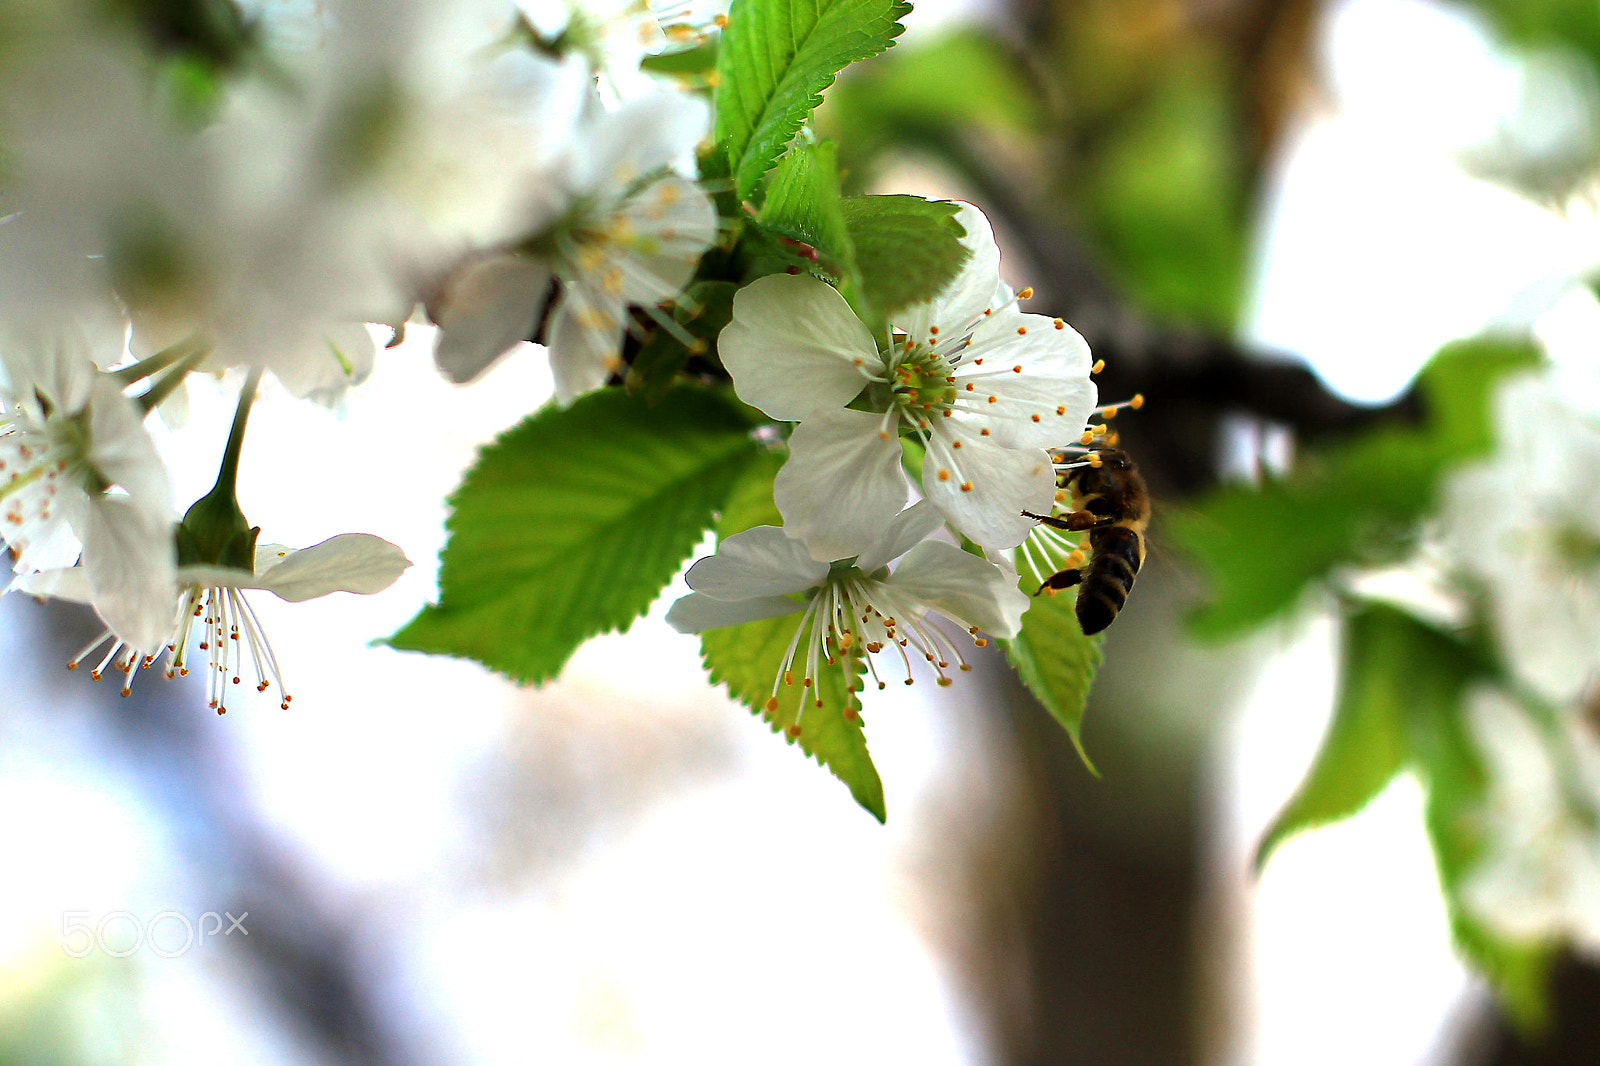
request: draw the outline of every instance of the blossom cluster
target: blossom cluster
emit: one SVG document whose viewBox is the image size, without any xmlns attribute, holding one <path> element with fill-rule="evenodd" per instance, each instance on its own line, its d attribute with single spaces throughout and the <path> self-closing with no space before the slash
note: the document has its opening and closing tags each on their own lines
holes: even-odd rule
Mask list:
<svg viewBox="0 0 1600 1066">
<path fill-rule="evenodd" d="M 1464 903 L 1492 927 L 1517 941 L 1568 941 L 1590 954 L 1600 953 L 1600 723 L 1594 712 L 1600 704 L 1600 501 L 1593 490 L 1600 476 L 1600 411 L 1582 402 L 1580 390 L 1564 388 L 1554 367 L 1505 381 L 1495 397 L 1496 451 L 1486 459 L 1457 471 L 1447 485 L 1442 524 L 1445 555 L 1476 595 L 1507 677 L 1500 687 L 1480 686 L 1469 693 L 1467 723 L 1485 764 L 1488 792 L 1481 816 L 1486 848 L 1463 888 Z"/>
<path fill-rule="evenodd" d="M 865 651 L 871 675 L 884 685 L 871 656 L 889 647 L 909 666 L 908 648 L 932 665 L 942 685 L 950 667 L 968 668 L 961 651 L 928 620 L 939 615 L 972 633 L 1015 637 L 1030 599 L 1019 588 L 1011 554 L 1037 526 L 1025 512 L 1050 513 L 1058 493 L 1055 454 L 1082 442 L 1097 400 L 1088 345 L 1065 321 L 1020 311 L 1018 297 L 999 277 L 999 252 L 987 220 L 977 207 L 962 203 L 957 215 L 969 255 L 960 273 L 934 298 L 891 315 L 885 336 L 876 338 L 838 291 L 815 276 L 780 274 L 761 278 L 739 291 L 718 347 L 738 397 L 778 422 L 794 423 L 773 496 L 784 526 L 762 526 L 731 536 L 686 574 L 693 593 L 677 602 L 667 620 L 687 632 L 795 613 L 802 614 L 786 657 L 778 666 L 768 707 L 775 710 L 782 684 L 815 685 L 822 665 L 844 662 L 847 688 L 854 685 L 853 657 Z M 920 500 L 909 507 L 908 443 L 920 454 Z M 988 557 L 967 553 L 952 543 L 926 540 L 947 527 Z"/>
<path fill-rule="evenodd" d="M 133 675 L 165 654 L 167 676 L 187 673 L 198 651 L 209 660 L 213 707 L 224 710 L 226 688 L 253 672 L 258 689 L 283 684 L 277 662 L 241 589 L 266 589 L 291 602 L 339 591 L 375 593 L 411 565 L 399 547 L 370 534 L 343 534 L 301 551 L 259 543 L 233 491 L 248 414 L 264 374 L 290 398 L 341 405 L 382 354 L 370 324 L 387 324 L 395 336 L 418 314 L 437 325 L 436 361 L 447 378 L 464 383 L 541 330 L 562 403 L 604 384 L 619 367 L 630 305 L 654 314 L 676 295 L 719 230 L 710 200 L 690 176 L 710 119 L 704 100 L 640 72 L 645 54 L 692 44 L 716 25 L 718 13 L 626 3 L 352 0 L 328 5 L 222 4 L 206 27 L 162 25 L 165 8 L 54 1 L 14 5 L 0 19 L 7 41 L 0 65 L 0 425 L 0 542 L 13 553 L 13 589 L 91 603 L 107 632 L 80 656 L 94 672 Z M 153 415 L 181 427 L 194 373 L 241 382 L 238 410 L 213 492 L 183 509 L 150 426 Z"/>
</svg>

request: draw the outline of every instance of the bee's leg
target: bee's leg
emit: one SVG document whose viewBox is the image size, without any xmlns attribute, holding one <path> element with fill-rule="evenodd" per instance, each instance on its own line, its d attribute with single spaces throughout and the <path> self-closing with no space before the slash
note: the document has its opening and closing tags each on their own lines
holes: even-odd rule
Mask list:
<svg viewBox="0 0 1600 1066">
<path fill-rule="evenodd" d="M 1022 516 L 1031 518 L 1057 529 L 1068 531 L 1082 531 L 1111 524 L 1112 518 L 1096 515 L 1086 510 L 1075 511 L 1061 516 L 1042 515 L 1024 510 L 1020 512 Z"/>
<path fill-rule="evenodd" d="M 1066 569 L 1057 572 L 1042 583 L 1034 595 L 1037 596 L 1049 589 L 1052 593 L 1072 587 L 1080 583 L 1083 577 L 1082 571 L 1078 569 Z"/>
</svg>

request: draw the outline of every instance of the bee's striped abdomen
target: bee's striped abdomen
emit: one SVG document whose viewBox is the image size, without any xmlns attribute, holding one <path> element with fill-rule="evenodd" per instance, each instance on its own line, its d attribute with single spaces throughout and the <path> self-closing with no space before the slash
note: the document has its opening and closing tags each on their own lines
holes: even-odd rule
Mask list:
<svg viewBox="0 0 1600 1066">
<path fill-rule="evenodd" d="M 1111 624 L 1124 604 L 1140 567 L 1143 554 L 1142 536 L 1137 530 L 1124 526 L 1107 526 L 1091 532 L 1092 560 L 1083 577 L 1076 604 L 1076 614 L 1083 632 L 1088 636 L 1102 631 Z"/>
</svg>

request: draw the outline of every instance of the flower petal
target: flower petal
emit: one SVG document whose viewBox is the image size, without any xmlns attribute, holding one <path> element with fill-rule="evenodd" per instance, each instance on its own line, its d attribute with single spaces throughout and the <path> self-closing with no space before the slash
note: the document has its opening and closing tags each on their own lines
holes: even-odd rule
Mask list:
<svg viewBox="0 0 1600 1066">
<path fill-rule="evenodd" d="M 786 615 L 800 611 L 805 605 L 788 597 L 779 595 L 754 597 L 732 601 L 719 600 L 701 593 L 692 593 L 678 599 L 667 613 L 665 621 L 680 633 L 692 633 Z"/>
<path fill-rule="evenodd" d="M 83 567 L 77 565 L 16 574 L 7 591 L 19 591 L 29 595 L 48 597 L 87 605 L 92 601 L 87 572 Z"/>
<path fill-rule="evenodd" d="M 801 542 L 787 535 L 782 528 L 762 525 L 731 536 L 721 542 L 715 555 L 699 559 L 685 575 L 689 588 L 717 600 L 728 601 L 800 592 L 819 583 L 830 571 L 827 563 L 814 560 Z"/>
<path fill-rule="evenodd" d="M 924 463 L 922 482 L 925 496 L 937 506 L 953 527 L 985 549 L 1004 549 L 1021 544 L 1036 523 L 1020 514 L 1023 509 L 1043 514 L 1051 506 L 1056 489 L 1054 468 L 1047 453 L 1041 449 L 1010 449 L 967 431 L 951 419 L 937 420 Z"/>
<path fill-rule="evenodd" d="M 381 538 L 367 534 L 343 534 L 299 551 L 287 553 L 279 563 L 256 575 L 257 583 L 248 587 L 263 588 L 288 601 L 298 602 L 340 591 L 362 594 L 373 594 L 389 587 L 411 564 L 399 547 Z"/>
<path fill-rule="evenodd" d="M 867 375 L 881 370 L 881 362 L 871 334 L 838 292 L 824 282 L 808 276 L 780 274 L 761 277 L 739 291 L 734 298 L 732 320 L 718 338 L 718 352 L 740 398 L 778 420 L 801 421 L 820 411 L 844 407 L 867 384 Z"/>
<path fill-rule="evenodd" d="M 892 323 L 918 343 L 929 343 L 930 327 L 937 326 L 944 337 L 955 336 L 969 329 L 993 303 L 997 289 L 1000 254 L 989 223 L 982 211 L 970 203 L 958 202 L 959 209 L 955 217 L 967 232 L 961 243 L 972 253 L 954 279 L 932 300 L 907 307 L 893 316 Z"/>
<path fill-rule="evenodd" d="M 870 573 L 910 550 L 944 526 L 944 516 L 928 500 L 921 500 L 894 517 L 880 542 L 861 553 L 856 565 L 864 572 Z"/>
<path fill-rule="evenodd" d="M 148 655 L 157 652 L 170 638 L 174 622 L 175 554 L 171 520 L 153 519 L 149 513 L 124 497 L 99 494 L 90 500 L 82 526 L 83 558 L 93 607 L 117 637 Z"/>
<path fill-rule="evenodd" d="M 1029 600 L 998 566 L 946 542 L 926 541 L 913 549 L 898 565 L 888 580 L 891 586 L 922 601 L 952 620 L 969 627 L 976 627 L 998 638 L 1010 638 L 1019 631 L 1022 615 L 1029 607 Z"/>
<path fill-rule="evenodd" d="M 562 279 L 568 281 L 552 319 L 549 335 L 549 355 L 557 401 L 565 406 L 582 395 L 604 385 L 612 373 L 621 368 L 620 347 L 622 339 L 625 308 L 620 295 L 606 295 L 573 279 Z"/>
<path fill-rule="evenodd" d="M 529 338 L 542 313 L 549 293 L 550 272 L 546 264 L 524 256 L 498 255 L 477 261 L 448 283 L 447 292 L 432 313 L 439 328 L 434 353 L 436 365 L 453 383 L 468 383 L 518 343 Z"/>
<path fill-rule="evenodd" d="M 170 524 L 174 519 L 168 474 L 152 439 L 143 424 L 143 416 L 132 401 L 123 395 L 115 379 L 99 374 L 92 385 L 89 404 L 90 463 L 106 479 L 126 491 L 128 504 L 144 513 L 147 528 L 165 528 L 170 540 Z"/>
<path fill-rule="evenodd" d="M 883 415 L 844 409 L 823 412 L 799 424 L 789 440 L 790 456 L 774 481 L 774 500 L 784 519 L 784 533 L 804 541 L 814 560 L 831 561 L 857 556 L 882 540 L 889 523 L 905 504 L 908 486 L 900 469 L 901 449 L 897 437 L 883 432 Z"/>
<path fill-rule="evenodd" d="M 961 420 L 980 429 L 988 427 L 995 442 L 1012 448 L 1050 448 L 1077 441 L 1097 403 L 1098 391 L 1090 377 L 1091 357 L 1087 341 L 1058 318 L 1014 312 L 991 315 L 974 332 L 969 352 L 984 362 L 966 359 L 954 372 L 961 395 L 974 401 L 957 411 Z"/>
</svg>

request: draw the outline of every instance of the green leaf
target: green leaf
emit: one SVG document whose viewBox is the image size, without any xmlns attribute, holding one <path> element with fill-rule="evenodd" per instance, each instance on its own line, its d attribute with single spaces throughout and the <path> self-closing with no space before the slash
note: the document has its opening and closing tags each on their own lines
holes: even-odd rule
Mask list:
<svg viewBox="0 0 1600 1066">
<path fill-rule="evenodd" d="M 1260 624 L 1296 603 L 1305 586 L 1343 564 L 1387 562 L 1401 557 L 1409 547 L 1416 522 L 1433 507 L 1437 481 L 1452 465 L 1486 454 L 1493 442 L 1490 402 L 1493 384 L 1509 371 L 1534 365 L 1539 355 L 1531 345 L 1477 339 L 1445 346 L 1423 370 L 1417 383 L 1428 415 L 1420 427 L 1382 427 L 1347 445 L 1306 455 L 1289 477 L 1223 489 L 1193 511 L 1169 515 L 1167 529 L 1212 576 L 1212 600 L 1191 619 L 1193 632 L 1204 637 L 1225 637 Z"/>
<path fill-rule="evenodd" d="M 1425 822 L 1457 947 L 1494 983 L 1515 1023 L 1526 1030 L 1537 1031 L 1548 1017 L 1548 972 L 1555 953 L 1551 945 L 1510 941 L 1477 920 L 1461 906 L 1460 893 L 1467 874 L 1482 859 L 1486 842 L 1483 818 L 1488 781 L 1487 772 L 1471 738 L 1464 716 L 1464 698 L 1469 684 L 1492 677 L 1496 668 L 1479 650 L 1394 608 L 1372 605 L 1364 613 L 1387 630 L 1395 658 L 1393 684 L 1404 703 L 1409 749 L 1427 791 Z"/>
<path fill-rule="evenodd" d="M 714 682 L 725 684 L 731 694 L 761 716 L 775 732 L 781 732 L 845 783 L 858 803 L 882 822 L 887 818 L 882 784 L 870 757 L 862 727 L 859 699 L 846 686 L 860 690 L 860 659 L 843 660 L 835 667 L 825 669 L 815 692 L 796 685 L 779 686 L 777 709 L 767 707 L 777 672 L 801 617 L 797 614 L 710 631 L 702 635 L 703 660 Z M 748 466 L 729 496 L 727 506 L 717 527 L 720 538 L 763 524 L 780 524 L 772 496 L 772 482 L 784 459 L 776 453 L 764 453 Z M 823 707 L 814 705 L 820 696 Z"/>
<path fill-rule="evenodd" d="M 841 207 L 836 162 L 837 146 L 830 143 L 812 145 L 798 145 L 780 160 L 771 180 L 758 219 L 765 228 L 783 237 L 811 246 L 818 254 L 820 267 L 836 281 L 853 282 L 855 274 L 854 251 Z"/>
<path fill-rule="evenodd" d="M 450 500 L 449 539 L 441 558 L 439 604 L 426 607 L 387 642 L 396 648 L 471 658 L 520 682 L 542 683 L 556 675 L 576 648 L 592 635 L 627 627 L 643 613 L 697 545 L 736 480 L 757 454 L 741 413 L 718 393 L 684 386 L 653 407 L 613 389 L 591 393 L 567 409 L 545 408 L 486 446 Z"/>
<path fill-rule="evenodd" d="M 863 297 L 877 315 L 888 315 L 908 305 L 932 298 L 954 279 L 971 253 L 960 243 L 965 229 L 955 220 L 956 204 L 906 195 L 848 197 L 840 204 L 862 280 Z"/>
<path fill-rule="evenodd" d="M 846 65 L 882 53 L 905 28 L 898 22 L 912 7 L 901 0 L 733 0 L 719 50 L 714 137 L 725 149 L 737 196 L 747 199 L 821 98 L 821 94 Z"/>
<path fill-rule="evenodd" d="M 858 803 L 882 822 L 887 818 L 882 783 L 870 757 L 862 727 L 859 699 L 847 686 L 859 689 L 863 664 L 858 656 L 841 658 L 835 666 L 822 667 L 815 688 L 806 688 L 798 683 L 778 686 L 775 706 L 769 702 L 778 670 L 802 617 L 797 614 L 708 631 L 701 636 L 704 661 L 713 682 L 724 684 L 732 696 L 759 714 L 775 732 L 780 732 L 845 783 Z"/>
<path fill-rule="evenodd" d="M 1037 595 L 1025 614 L 1017 637 L 999 642 L 1019 677 L 1068 734 L 1086 768 L 1098 778 L 1099 773 L 1086 753 L 1081 737 L 1082 722 L 1089 690 L 1102 656 L 1100 635 L 1084 636 L 1075 614 L 1076 594 Z M 1028 591 L 1049 575 L 1034 574 L 1024 568 L 1023 590 Z"/>
<path fill-rule="evenodd" d="M 1258 873 L 1281 842 L 1296 833 L 1351 816 L 1367 806 L 1406 765 L 1409 753 L 1406 737 L 1411 675 L 1418 649 L 1408 619 L 1390 607 L 1374 605 L 1349 617 L 1345 623 L 1340 690 L 1329 730 L 1304 781 L 1265 834 L 1256 851 L 1254 866 Z"/>
</svg>

